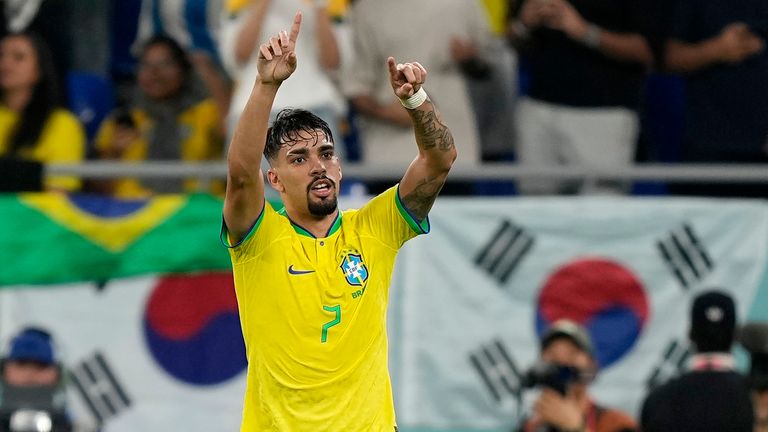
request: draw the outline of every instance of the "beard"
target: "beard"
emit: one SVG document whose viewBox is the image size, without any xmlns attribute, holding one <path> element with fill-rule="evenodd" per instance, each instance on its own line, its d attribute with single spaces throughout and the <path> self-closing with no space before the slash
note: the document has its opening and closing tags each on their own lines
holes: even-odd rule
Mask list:
<svg viewBox="0 0 768 432">
<path fill-rule="evenodd" d="M 330 196 L 317 202 L 310 199 L 308 202 L 308 209 L 311 215 L 316 216 L 326 216 L 332 214 L 336 210 L 337 206 L 337 199 L 335 195 L 330 195 Z"/>
<path fill-rule="evenodd" d="M 318 201 L 313 200 L 311 196 L 311 187 L 317 180 L 324 179 L 328 181 L 331 184 L 332 192 L 336 190 L 336 183 L 332 180 L 325 176 L 323 176 L 316 179 L 307 187 L 308 210 L 311 215 L 318 217 L 326 216 L 332 214 L 337 208 L 337 198 L 334 192 L 327 197 L 323 198 Z"/>
</svg>

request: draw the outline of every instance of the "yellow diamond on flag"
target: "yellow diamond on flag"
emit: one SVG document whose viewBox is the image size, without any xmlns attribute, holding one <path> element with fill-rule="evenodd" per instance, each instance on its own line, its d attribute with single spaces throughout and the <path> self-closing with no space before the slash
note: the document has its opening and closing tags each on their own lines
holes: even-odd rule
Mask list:
<svg viewBox="0 0 768 432">
<path fill-rule="evenodd" d="M 111 252 L 116 253 L 122 252 L 148 232 L 158 226 L 171 216 L 186 203 L 186 196 L 164 196 L 151 199 L 145 202 L 133 202 L 134 211 L 115 217 L 106 217 L 92 213 L 81 208 L 68 196 L 62 194 L 46 193 L 36 193 L 34 194 L 20 194 L 20 201 L 44 214 L 52 220 L 99 246 Z M 96 198 L 92 197 L 88 200 L 99 202 L 101 208 L 116 207 L 121 205 L 121 201 L 100 197 Z"/>
</svg>

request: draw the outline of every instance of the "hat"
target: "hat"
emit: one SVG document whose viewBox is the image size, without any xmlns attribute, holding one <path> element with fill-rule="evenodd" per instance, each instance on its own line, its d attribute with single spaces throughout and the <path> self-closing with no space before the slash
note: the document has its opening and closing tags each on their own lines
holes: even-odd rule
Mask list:
<svg viewBox="0 0 768 432">
<path fill-rule="evenodd" d="M 586 329 L 572 320 L 565 319 L 561 319 L 556 321 L 546 330 L 541 339 L 541 350 L 545 349 L 555 340 L 561 338 L 565 338 L 569 340 L 582 350 L 594 358 L 594 350 L 590 335 Z"/>
<path fill-rule="evenodd" d="M 768 322 L 754 322 L 743 325 L 740 331 L 738 339 L 741 344 L 750 354 L 751 359 L 750 364 L 750 368 L 748 376 L 749 382 L 752 388 L 761 389 L 768 389 Z"/>
<path fill-rule="evenodd" d="M 8 360 L 25 361 L 34 361 L 46 364 L 54 364 L 54 350 L 50 334 L 44 330 L 30 327 L 23 330 L 14 337 L 10 344 L 10 350 L 7 357 Z"/>
<path fill-rule="evenodd" d="M 736 319 L 735 303 L 731 296 L 724 292 L 718 291 L 709 291 L 698 295 L 694 300 L 691 310 L 691 338 L 699 352 L 715 352 L 729 351 L 734 339 Z"/>
</svg>

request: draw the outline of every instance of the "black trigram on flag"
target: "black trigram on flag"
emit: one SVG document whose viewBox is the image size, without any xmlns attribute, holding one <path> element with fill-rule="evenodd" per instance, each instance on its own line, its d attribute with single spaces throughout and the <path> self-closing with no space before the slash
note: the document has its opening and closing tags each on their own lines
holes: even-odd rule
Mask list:
<svg viewBox="0 0 768 432">
<path fill-rule="evenodd" d="M 521 376 L 519 371 L 512 358 L 501 341 L 495 339 L 493 342 L 485 345 L 469 355 L 469 361 L 478 373 L 484 383 L 496 402 L 501 403 L 505 398 L 517 396 L 521 389 Z"/>
<path fill-rule="evenodd" d="M 675 340 L 669 343 L 665 350 L 662 358 L 652 371 L 646 382 L 646 387 L 650 390 L 676 376 L 685 368 L 687 362 L 691 355 L 688 345 Z"/>
<path fill-rule="evenodd" d="M 505 220 L 489 241 L 482 249 L 474 261 L 478 266 L 486 271 L 495 279 L 500 283 L 506 282 L 522 259 L 529 251 L 534 243 L 534 238 L 529 234 L 509 220 Z"/>
<path fill-rule="evenodd" d="M 693 284 L 704 278 L 707 274 L 711 272 L 714 266 L 713 262 L 699 239 L 688 224 L 684 224 L 681 228 L 671 232 L 669 236 L 657 242 L 657 246 L 662 256 L 670 269 L 681 284 L 686 290 Z"/>
<path fill-rule="evenodd" d="M 97 352 L 92 357 L 86 359 L 71 369 L 69 374 L 73 383 L 96 420 L 102 425 L 107 419 L 115 416 L 130 406 L 131 401 L 124 389 L 119 383 L 114 373 L 101 353 Z"/>
</svg>

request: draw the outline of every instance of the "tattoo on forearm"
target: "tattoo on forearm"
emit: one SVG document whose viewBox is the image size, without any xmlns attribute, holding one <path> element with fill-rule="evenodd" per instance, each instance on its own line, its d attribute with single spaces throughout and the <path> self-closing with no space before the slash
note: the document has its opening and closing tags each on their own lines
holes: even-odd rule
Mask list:
<svg viewBox="0 0 768 432">
<path fill-rule="evenodd" d="M 424 150 L 430 150 L 436 147 L 439 151 L 446 152 L 450 150 L 454 147 L 454 140 L 452 135 L 447 127 L 443 122 L 436 110 L 428 111 L 422 111 L 417 109 L 408 111 L 414 120 L 414 125 L 417 141 Z"/>
<path fill-rule="evenodd" d="M 402 198 L 403 205 L 416 217 L 421 220 L 426 218 L 440 191 L 444 182 L 440 179 L 435 177 L 431 178 L 426 178 L 421 181 L 412 192 Z"/>
</svg>

